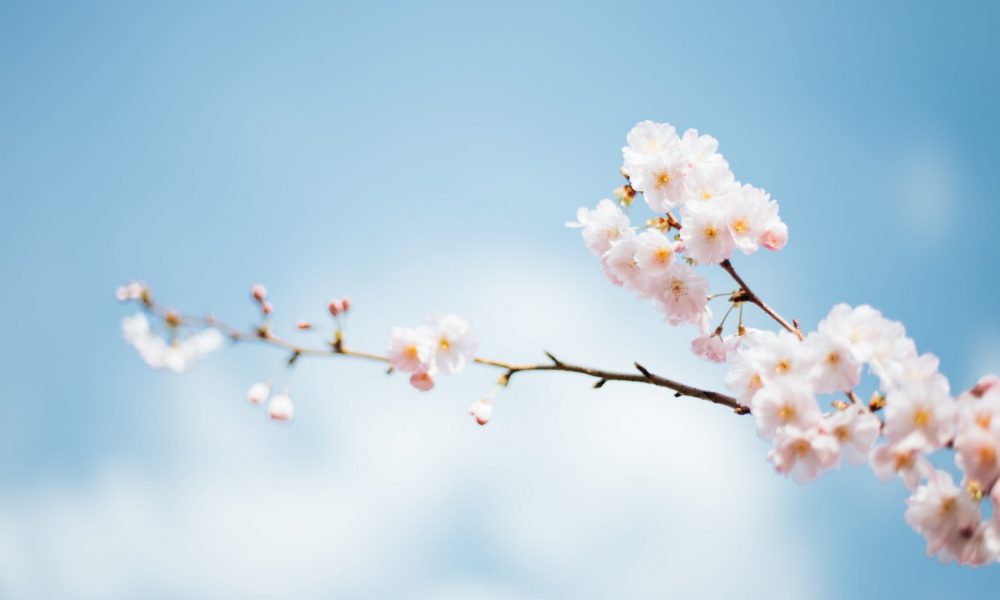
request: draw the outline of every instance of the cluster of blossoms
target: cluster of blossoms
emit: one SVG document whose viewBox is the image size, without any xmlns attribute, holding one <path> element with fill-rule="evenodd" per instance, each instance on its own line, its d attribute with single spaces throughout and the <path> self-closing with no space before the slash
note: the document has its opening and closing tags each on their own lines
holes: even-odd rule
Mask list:
<svg viewBox="0 0 1000 600">
<path fill-rule="evenodd" d="M 422 391 L 428 391 L 434 387 L 438 376 L 458 373 L 472 360 L 475 348 L 475 340 L 467 321 L 454 314 L 449 314 L 442 317 L 434 315 L 428 317 L 427 324 L 416 327 L 396 327 L 392 329 L 387 349 L 389 364 L 393 369 L 410 374 L 410 383 L 416 388 Z"/>
<path fill-rule="evenodd" d="M 146 314 L 140 312 L 122 319 L 123 336 L 126 342 L 134 347 L 145 362 L 151 367 L 158 369 L 167 369 L 179 373 L 186 371 L 194 361 L 222 347 L 223 337 L 216 329 L 207 329 L 182 337 L 174 327 L 169 327 L 167 338 L 154 331 Z"/>
<path fill-rule="evenodd" d="M 1000 389 L 997 377 L 985 377 L 971 390 L 953 399 L 948 381 L 938 370 L 938 359 L 930 354 L 918 354 L 914 341 L 906 336 L 902 324 L 887 319 L 870 306 L 851 307 L 840 304 L 803 340 L 788 332 L 746 331 L 731 358 L 726 383 L 752 411 L 760 437 L 774 442 L 769 457 L 779 472 L 805 483 L 845 461 L 852 464 L 868 463 L 883 482 L 899 477 L 911 492 L 905 517 L 908 524 L 926 537 L 929 554 L 966 564 L 981 565 L 1000 560 L 1000 486 L 995 485 L 1000 475 Z M 928 455 L 945 448 L 955 448 L 955 465 L 962 474 L 961 486 L 955 484 L 950 472 L 933 467 Z M 865 365 L 879 383 L 868 405 L 859 402 L 853 390 L 859 385 Z M 824 414 L 817 395 L 845 392 L 852 401 L 831 401 L 831 411 Z M 979 505 L 992 497 L 994 517 L 984 519 Z"/>
<path fill-rule="evenodd" d="M 165 335 L 155 332 L 146 312 L 140 312 L 122 319 L 122 331 L 125 341 L 136 349 L 141 358 L 151 367 L 157 369 L 165 369 L 178 373 L 184 372 L 198 359 L 220 348 L 224 337 L 217 329 L 209 328 L 199 331 L 184 331 L 180 317 L 174 313 L 168 312 L 163 319 L 166 329 Z M 119 302 L 139 302 L 148 308 L 152 304 L 148 286 L 141 281 L 132 281 L 116 289 L 115 296 Z"/>
<path fill-rule="evenodd" d="M 629 206 L 638 191 L 652 211 L 668 217 L 650 218 L 645 229 L 639 233 L 618 203 L 603 199 L 594 210 L 579 209 L 576 221 L 567 225 L 582 228 L 585 241 L 591 252 L 600 258 L 603 270 L 612 283 L 628 288 L 644 298 L 652 299 L 671 324 L 692 323 L 706 330 L 712 318 L 707 303 L 708 282 L 691 267 L 696 264 L 719 264 L 728 259 L 736 248 L 746 254 L 753 254 L 761 247 L 779 251 L 787 242 L 787 226 L 780 220 L 778 204 L 764 190 L 736 181 L 714 138 L 690 129 L 679 137 L 672 125 L 643 121 L 628 133 L 628 146 L 624 147 L 622 172 L 630 181 L 617 192 L 622 205 Z M 666 233 L 675 226 L 681 232 L 671 239 Z M 679 208 L 680 222 L 669 212 Z"/>
<path fill-rule="evenodd" d="M 778 472 L 808 483 L 845 462 L 856 465 L 868 462 L 883 482 L 899 477 L 912 493 L 904 516 L 908 524 L 926 537 L 928 553 L 944 560 L 976 565 L 1000 561 L 1000 378 L 987 376 L 969 391 L 953 399 L 948 381 L 938 370 L 938 359 L 930 354 L 920 354 L 900 323 L 891 321 L 869 306 L 837 305 L 809 336 L 777 317 L 783 328 L 776 332 L 745 328 L 741 320 L 733 335 L 723 336 L 724 321 L 713 329 L 707 281 L 692 266 L 722 264 L 732 274 L 728 260 L 736 248 L 750 255 L 762 247 L 777 251 L 787 243 L 787 229 L 778 216 L 778 205 L 762 190 L 736 182 L 714 138 L 689 130 L 679 137 L 671 125 L 643 121 L 629 132 L 622 171 L 630 182 L 615 192 L 620 201 L 602 200 L 594 210 L 580 209 L 574 227 L 581 227 L 586 244 L 612 282 L 653 300 L 671 324 L 698 324 L 702 334 L 691 342 L 692 352 L 707 360 L 728 364 L 727 387 L 736 393 L 738 403 L 754 416 L 759 435 L 773 444 L 768 456 Z M 658 216 L 647 221 L 645 231 L 638 232 L 621 206 L 628 208 L 638 192 Z M 954 448 L 959 485 L 948 471 L 935 468 L 927 457 L 936 451 Z M 870 403 L 864 405 L 856 394 L 865 367 L 879 381 Z M 751 293 L 744 288 L 728 295 L 732 308 L 747 302 Z M 984 517 L 980 506 L 992 501 L 992 516 Z M 819 398 L 840 393 L 845 400 Z M 672 228 L 680 232 L 671 239 L 666 235 Z M 670 211 L 678 209 L 679 221 Z"/>
</svg>

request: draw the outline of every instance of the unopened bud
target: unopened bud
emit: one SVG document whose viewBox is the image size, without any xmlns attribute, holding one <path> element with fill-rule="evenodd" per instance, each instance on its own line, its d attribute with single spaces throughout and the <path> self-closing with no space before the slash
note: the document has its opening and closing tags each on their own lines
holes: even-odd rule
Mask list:
<svg viewBox="0 0 1000 600">
<path fill-rule="evenodd" d="M 633 202 L 636 196 L 636 192 L 629 183 L 617 188 L 612 192 L 622 206 L 629 207 Z"/>
<path fill-rule="evenodd" d="M 476 422 L 481 426 L 487 424 L 492 416 L 494 408 L 491 397 L 488 396 L 477 401 L 471 405 L 469 410 L 471 415 L 475 418 Z"/>
<path fill-rule="evenodd" d="M 145 284 L 141 282 L 133 280 L 124 285 L 120 286 L 116 289 L 115 296 L 119 302 L 124 302 L 138 300 L 143 300 L 145 295 L 147 292 L 147 288 Z"/>
<path fill-rule="evenodd" d="M 345 313 L 349 311 L 351 306 L 351 302 L 350 297 L 344 297 L 342 301 L 343 309 Z"/>
<path fill-rule="evenodd" d="M 981 398 L 992 389 L 1000 382 L 1000 378 L 995 375 L 989 374 L 991 375 L 986 375 L 980 378 L 975 385 L 971 388 L 970 393 L 973 396 L 977 398 Z"/>
<path fill-rule="evenodd" d="M 261 284 L 256 284 L 251 287 L 251 292 L 253 299 L 259 303 L 261 303 L 265 301 L 267 297 L 267 290 L 265 286 Z"/>
<path fill-rule="evenodd" d="M 330 300 L 328 304 L 328 309 L 331 315 L 335 317 L 346 310 L 343 301 L 339 299 L 335 298 Z"/>
<path fill-rule="evenodd" d="M 410 382 L 412 386 L 421 391 L 429 391 L 435 386 L 435 376 L 432 372 L 426 371 L 421 371 L 410 376 Z"/>
<path fill-rule="evenodd" d="M 307 330 L 312 328 L 312 324 L 309 322 L 305 320 L 299 320 L 296 325 L 297 329 L 302 330 Z"/>
<path fill-rule="evenodd" d="M 261 304 L 261 309 L 264 315 L 270 315 L 273 310 L 273 305 L 270 301 L 264 300 Z"/>
<path fill-rule="evenodd" d="M 182 321 L 181 317 L 176 313 L 172 311 L 169 311 L 164 318 L 165 321 L 168 326 L 175 328 L 180 326 Z"/>
<path fill-rule="evenodd" d="M 271 419 L 277 421 L 287 421 L 291 420 L 294 414 L 294 407 L 290 397 L 285 391 L 274 396 L 271 400 L 268 406 L 268 414 Z"/>
<path fill-rule="evenodd" d="M 256 405 L 262 405 L 267 399 L 270 394 L 271 388 L 270 383 L 262 382 L 252 384 L 248 392 L 247 397 L 250 403 Z"/>
</svg>

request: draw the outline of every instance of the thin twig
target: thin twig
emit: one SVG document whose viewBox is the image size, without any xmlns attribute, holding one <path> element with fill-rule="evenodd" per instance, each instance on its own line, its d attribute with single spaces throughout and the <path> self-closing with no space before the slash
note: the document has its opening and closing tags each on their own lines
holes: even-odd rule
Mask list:
<svg viewBox="0 0 1000 600">
<path fill-rule="evenodd" d="M 803 340 L 804 336 L 798 326 L 790 323 L 767 304 L 755 293 L 750 288 L 735 270 L 730 261 L 726 258 L 720 265 L 734 280 L 741 288 L 742 295 L 740 293 L 738 300 L 752 303 L 757 306 L 786 330 L 794 334 L 799 340 Z M 738 298 L 734 295 L 734 301 Z"/>
</svg>

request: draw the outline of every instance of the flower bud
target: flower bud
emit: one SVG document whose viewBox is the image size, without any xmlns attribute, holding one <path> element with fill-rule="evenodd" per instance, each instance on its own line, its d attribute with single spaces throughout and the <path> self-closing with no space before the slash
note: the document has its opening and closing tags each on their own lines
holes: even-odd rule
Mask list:
<svg viewBox="0 0 1000 600">
<path fill-rule="evenodd" d="M 164 318 L 165 323 L 169 326 L 173 328 L 179 327 L 181 325 L 182 321 L 181 317 L 175 312 L 169 311 Z"/>
<path fill-rule="evenodd" d="M 331 315 L 335 317 L 346 310 L 343 301 L 339 299 L 335 298 L 330 300 L 328 304 L 328 309 Z"/>
<path fill-rule="evenodd" d="M 1000 383 L 1000 379 L 995 375 L 989 374 L 991 375 L 986 375 L 980 378 L 975 385 L 970 389 L 970 394 L 978 399 L 982 397 L 999 383 Z"/>
<path fill-rule="evenodd" d="M 312 324 L 309 322 L 305 320 L 299 320 L 296 325 L 297 329 L 302 330 L 307 330 L 312 328 Z"/>
<path fill-rule="evenodd" d="M 256 284 L 251 287 L 251 292 L 253 299 L 259 303 L 261 303 L 265 301 L 267 297 L 267 290 L 265 286 L 261 284 Z"/>
<path fill-rule="evenodd" d="M 250 403 L 256 405 L 262 405 L 267 399 L 270 394 L 271 388 L 270 383 L 262 382 L 259 382 L 252 384 L 248 392 L 247 397 Z"/>
<path fill-rule="evenodd" d="M 763 246 L 770 250 L 775 251 L 781 250 L 787 242 L 788 232 L 787 227 L 784 223 L 780 223 L 762 234 L 760 241 Z"/>
<path fill-rule="evenodd" d="M 294 408 L 290 396 L 285 392 L 281 392 L 272 398 L 268 406 L 268 414 L 271 419 L 277 421 L 287 421 L 291 420 L 294 414 Z"/>
<path fill-rule="evenodd" d="M 421 391 L 429 391 L 435 386 L 435 375 L 429 371 L 421 371 L 410 376 L 410 382 L 412 386 Z"/>
<path fill-rule="evenodd" d="M 273 305 L 270 301 L 264 300 L 261 304 L 261 309 L 264 315 L 270 315 L 273 310 Z"/>
<path fill-rule="evenodd" d="M 477 401 L 470 406 L 470 413 L 475 419 L 480 426 L 487 424 L 492 416 L 494 407 L 493 406 L 491 397 L 488 396 Z"/>
<path fill-rule="evenodd" d="M 349 311 L 351 304 L 351 302 L 350 297 L 344 297 L 342 301 L 343 309 L 345 313 Z"/>
</svg>

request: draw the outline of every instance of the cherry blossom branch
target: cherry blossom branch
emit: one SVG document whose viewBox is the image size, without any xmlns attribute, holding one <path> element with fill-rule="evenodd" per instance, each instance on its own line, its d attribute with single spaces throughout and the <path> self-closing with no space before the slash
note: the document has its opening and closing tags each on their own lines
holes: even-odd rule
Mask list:
<svg viewBox="0 0 1000 600">
<path fill-rule="evenodd" d="M 653 373 L 639 363 L 634 363 L 638 373 L 619 372 L 567 363 L 546 352 L 551 363 L 521 364 L 499 360 L 477 357 L 472 359 L 472 363 L 504 370 L 498 382 L 505 387 L 513 375 L 520 372 L 553 371 L 583 374 L 597 379 L 593 386 L 597 390 L 610 381 L 624 381 L 648 384 L 673 390 L 675 397 L 687 397 L 699 399 L 730 408 L 738 415 L 750 414 L 749 408 L 740 404 L 735 397 L 725 394 L 688 385 Z M 212 315 L 204 317 L 180 314 L 159 306 L 148 295 L 141 300 L 146 309 L 172 327 L 178 327 L 184 324 L 211 327 L 220 330 L 233 342 L 255 341 L 291 352 L 288 364 L 295 364 L 301 356 L 328 357 L 342 356 L 389 364 L 390 360 L 387 356 L 351 349 L 344 344 L 342 336 L 339 332 L 328 347 L 312 347 L 301 345 L 274 334 L 269 324 L 265 323 L 250 331 L 244 331 Z"/>
</svg>

